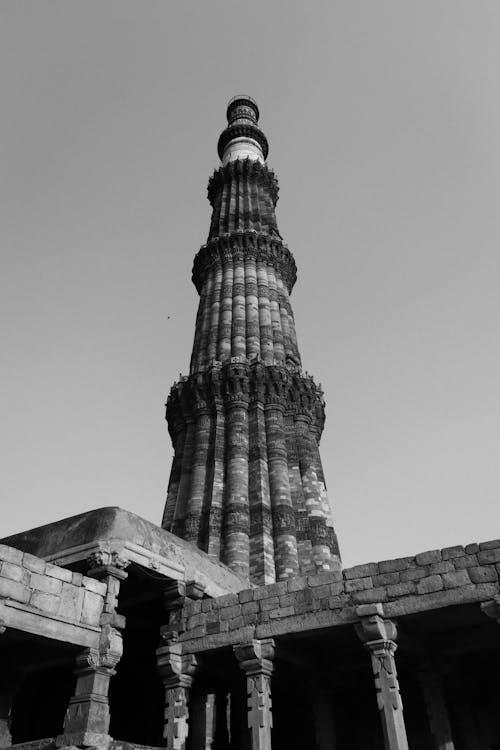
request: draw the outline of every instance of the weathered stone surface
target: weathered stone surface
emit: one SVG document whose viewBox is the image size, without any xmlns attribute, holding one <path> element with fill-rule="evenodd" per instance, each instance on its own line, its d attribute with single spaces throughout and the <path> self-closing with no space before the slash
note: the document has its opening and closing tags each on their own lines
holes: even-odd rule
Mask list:
<svg viewBox="0 0 500 750">
<path fill-rule="evenodd" d="M 445 588 L 453 588 L 462 586 L 466 585 L 471 582 L 468 574 L 466 570 L 460 570 L 451 573 L 447 573 L 443 574 L 442 578 L 443 582 Z"/>
<path fill-rule="evenodd" d="M 391 560 L 386 560 L 382 561 L 378 564 L 380 573 L 388 573 L 405 570 L 415 565 L 415 557 L 404 557 Z"/>
<path fill-rule="evenodd" d="M 420 594 L 425 594 L 433 592 L 438 591 L 444 588 L 443 579 L 438 575 L 431 575 L 421 579 L 417 583 L 417 592 Z"/>
<path fill-rule="evenodd" d="M 351 592 L 374 588 L 373 587 L 373 582 L 370 576 L 365 578 L 349 580 L 345 582 L 345 589 L 347 592 Z"/>
<path fill-rule="evenodd" d="M 0 559 L 11 563 L 20 565 L 22 563 L 23 555 L 22 551 L 11 546 L 8 546 L 4 544 L 0 544 Z"/>
<path fill-rule="evenodd" d="M 429 566 L 429 573 L 432 575 L 440 575 L 446 573 L 453 572 L 455 569 L 453 562 L 450 560 L 434 563 Z"/>
<path fill-rule="evenodd" d="M 415 558 L 417 565 L 428 565 L 432 563 L 440 562 L 442 559 L 442 555 L 441 550 L 432 550 L 417 554 Z"/>
<path fill-rule="evenodd" d="M 410 581 L 397 584 L 389 585 L 387 588 L 387 595 L 391 598 L 397 598 L 413 594 L 416 592 L 416 586 L 414 582 Z"/>
<path fill-rule="evenodd" d="M 352 601 L 356 604 L 367 604 L 380 602 L 382 603 L 387 601 L 389 597 L 388 592 L 386 587 L 379 587 L 371 589 L 355 592 L 352 593 Z"/>
<path fill-rule="evenodd" d="M 500 539 L 488 541 L 486 541 L 478 544 L 480 550 L 500 549 Z M 477 551 L 479 550 L 474 550 Z"/>
<path fill-rule="evenodd" d="M 30 600 L 30 605 L 47 613 L 53 614 L 58 612 L 60 605 L 60 597 L 56 595 L 39 591 L 33 591 Z"/>
<path fill-rule="evenodd" d="M 482 565 L 500 562 L 500 548 L 493 548 L 491 549 L 484 549 L 477 554 L 478 562 Z"/>
<path fill-rule="evenodd" d="M 379 575 L 373 576 L 372 580 L 375 587 L 388 585 L 398 583 L 402 580 L 402 573 L 407 571 L 384 573 Z"/>
<path fill-rule="evenodd" d="M 442 559 L 445 560 L 453 559 L 461 556 L 465 554 L 464 546 L 459 545 L 446 548 L 442 549 Z"/>
<path fill-rule="evenodd" d="M 29 601 L 31 594 L 31 589 L 27 586 L 18 581 L 14 581 L 6 578 L 0 578 L 0 597 L 10 598 L 16 601 L 26 603 Z"/>
<path fill-rule="evenodd" d="M 62 590 L 62 580 L 49 576 L 33 573 L 31 576 L 31 587 L 50 594 L 60 594 Z"/>
<path fill-rule="evenodd" d="M 358 565 L 343 571 L 344 577 L 347 579 L 360 578 L 374 576 L 378 576 L 379 571 L 379 567 L 377 563 L 368 563 L 366 564 Z"/>
<path fill-rule="evenodd" d="M 491 566 L 479 566 L 468 568 L 468 572 L 470 579 L 473 583 L 479 583 L 496 581 L 498 578 L 498 574 L 496 570 Z"/>
</svg>

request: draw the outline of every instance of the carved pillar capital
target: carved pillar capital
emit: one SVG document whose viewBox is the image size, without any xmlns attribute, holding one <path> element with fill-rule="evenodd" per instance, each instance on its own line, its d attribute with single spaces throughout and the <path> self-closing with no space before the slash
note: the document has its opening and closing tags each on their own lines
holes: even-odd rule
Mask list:
<svg viewBox="0 0 500 750">
<path fill-rule="evenodd" d="M 360 619 L 359 623 L 355 625 L 356 632 L 359 638 L 370 651 L 374 648 L 379 647 L 375 644 L 382 643 L 391 643 L 392 653 L 396 650 L 397 630 L 397 626 L 395 622 L 384 617 L 383 608 L 381 604 L 374 604 L 372 605 L 362 605 L 356 608 L 356 613 Z M 384 650 L 390 647 L 380 646 Z"/>
<path fill-rule="evenodd" d="M 270 676 L 273 671 L 273 663 L 275 648 L 274 640 L 270 638 L 260 640 L 254 639 L 250 642 L 237 645 L 233 647 L 234 652 L 241 668 L 247 675 L 261 673 Z"/>
<path fill-rule="evenodd" d="M 87 561 L 88 569 L 86 575 L 101 580 L 106 579 L 109 575 L 120 580 L 124 580 L 128 575 L 126 568 L 131 564 L 129 560 L 116 551 L 98 550 L 90 555 Z"/>
<path fill-rule="evenodd" d="M 196 658 L 193 654 L 182 654 L 182 644 L 176 642 L 170 642 L 156 650 L 158 671 L 165 687 L 177 686 L 190 687 L 198 665 Z"/>
</svg>

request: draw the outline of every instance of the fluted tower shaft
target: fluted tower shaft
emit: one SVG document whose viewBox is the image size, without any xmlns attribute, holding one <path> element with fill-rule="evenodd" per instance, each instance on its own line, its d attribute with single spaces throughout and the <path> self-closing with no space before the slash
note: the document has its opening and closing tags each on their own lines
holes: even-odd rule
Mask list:
<svg viewBox="0 0 500 750">
<path fill-rule="evenodd" d="M 269 583 L 294 575 L 331 569 L 339 565 L 339 555 L 318 447 L 324 423 L 324 396 L 310 376 L 302 373 L 293 314 L 289 297 L 296 279 L 296 265 L 277 228 L 275 209 L 278 196 L 278 181 L 266 163 L 268 141 L 258 126 L 259 108 L 250 97 L 235 97 L 228 105 L 228 126 L 220 136 L 218 149 L 222 164 L 209 180 L 208 197 L 213 210 L 208 238 L 194 259 L 193 281 L 200 296 L 189 375 L 173 386 L 167 404 L 167 420 L 175 451 L 162 527 L 192 542 L 251 582 Z"/>
</svg>

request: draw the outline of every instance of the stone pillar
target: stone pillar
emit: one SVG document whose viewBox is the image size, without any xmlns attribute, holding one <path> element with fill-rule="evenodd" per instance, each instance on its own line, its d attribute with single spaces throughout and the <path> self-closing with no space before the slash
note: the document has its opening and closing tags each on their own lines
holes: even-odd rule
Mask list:
<svg viewBox="0 0 500 750">
<path fill-rule="evenodd" d="M 272 717 L 271 688 L 270 683 L 273 670 L 274 644 L 273 639 L 254 640 L 249 643 L 238 645 L 233 648 L 241 669 L 246 674 L 248 703 L 248 724 L 251 739 L 250 750 L 272 750 L 271 741 Z"/>
<path fill-rule="evenodd" d="M 76 656 L 76 688 L 66 713 L 63 728 L 63 733 L 56 738 L 57 747 L 72 745 L 107 747 L 112 738 L 108 735 L 110 719 L 108 695 L 110 679 L 116 673 L 115 668 L 121 657 L 123 650 L 122 638 L 119 629 L 125 628 L 125 618 L 117 613 L 118 596 L 121 582 L 128 576 L 124 569 L 129 563 L 114 552 L 101 551 L 91 556 L 88 562 L 90 568 L 87 575 L 106 582 L 107 588 L 101 621 L 101 631 L 99 649 L 86 648 Z"/>
<path fill-rule="evenodd" d="M 337 746 L 336 735 L 332 707 L 333 702 L 331 693 L 327 688 L 315 681 L 311 681 L 309 687 L 309 693 L 311 697 L 311 703 L 314 719 L 314 726 L 317 750 L 336 750 Z"/>
<path fill-rule="evenodd" d="M 215 736 L 216 724 L 216 694 L 206 689 L 196 694 L 196 699 L 192 699 L 191 714 L 192 717 L 191 724 L 190 745 L 193 750 L 212 750 Z"/>
<path fill-rule="evenodd" d="M 114 669 L 121 656 L 121 637 L 113 650 L 102 653 L 96 649 L 86 649 L 76 656 L 77 667 L 75 673 L 77 680 L 75 694 L 71 699 L 64 721 L 63 734 L 57 738 L 56 743 L 58 747 L 71 745 L 84 746 L 102 746 L 107 747 L 112 738 L 108 734 L 110 719 L 108 696 L 110 678 L 116 673 Z"/>
<path fill-rule="evenodd" d="M 0 749 L 12 746 L 12 737 L 10 729 L 12 716 L 11 715 L 13 700 L 21 683 L 24 676 L 22 673 L 17 671 L 8 664 L 2 666 L 2 674 L 0 686 Z M 0 635 L 5 634 L 6 628 L 3 620 L 0 619 Z"/>
<path fill-rule="evenodd" d="M 181 645 L 171 638 L 156 651 L 158 669 L 165 688 L 164 736 L 166 743 L 167 750 L 186 750 L 189 729 L 189 695 L 197 665 L 194 655 L 190 654 L 182 654 Z"/>
<path fill-rule="evenodd" d="M 408 744 L 403 714 L 403 708 L 400 694 L 394 655 L 397 647 L 395 642 L 397 635 L 396 624 L 392 621 L 384 618 L 382 604 L 361 605 L 355 610 L 361 621 L 355 626 L 357 634 L 370 654 L 375 683 L 377 702 L 383 729 L 385 750 L 408 750 Z"/>
<path fill-rule="evenodd" d="M 455 750 L 448 713 L 442 687 L 443 682 L 442 677 L 436 669 L 430 664 L 425 663 L 419 670 L 418 675 L 421 685 L 428 716 L 430 728 L 432 733 L 436 750 Z"/>
</svg>

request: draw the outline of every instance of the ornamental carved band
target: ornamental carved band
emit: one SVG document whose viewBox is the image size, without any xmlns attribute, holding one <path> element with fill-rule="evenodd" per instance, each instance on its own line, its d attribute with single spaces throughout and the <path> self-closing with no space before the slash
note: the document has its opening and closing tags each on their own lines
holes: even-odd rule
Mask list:
<svg viewBox="0 0 500 750">
<path fill-rule="evenodd" d="M 212 214 L 208 238 L 194 260 L 193 280 L 200 297 L 189 373 L 173 386 L 168 399 L 166 413 L 174 454 L 162 526 L 226 563 L 240 577 L 262 584 L 296 575 L 339 569 L 340 558 L 318 449 L 326 415 L 322 390 L 302 368 L 290 295 L 296 279 L 296 264 L 278 229 L 275 211 L 278 194 L 278 179 L 265 163 L 268 143 L 258 125 L 259 107 L 249 97 L 239 97 L 228 106 L 228 125 L 218 142 L 222 164 L 209 180 L 208 193 Z"/>
</svg>

